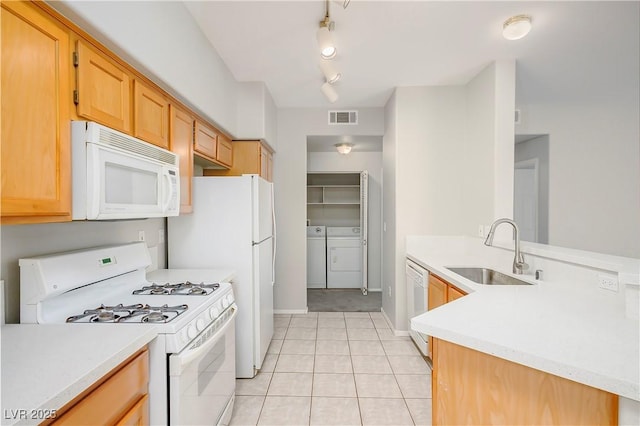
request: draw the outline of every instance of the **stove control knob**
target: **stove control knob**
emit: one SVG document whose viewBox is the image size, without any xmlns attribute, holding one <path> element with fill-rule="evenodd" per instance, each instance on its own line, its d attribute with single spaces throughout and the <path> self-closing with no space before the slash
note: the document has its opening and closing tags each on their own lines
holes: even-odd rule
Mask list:
<svg viewBox="0 0 640 426">
<path fill-rule="evenodd" d="M 204 319 L 200 318 L 196 321 L 196 327 L 198 331 L 202 331 L 205 327 L 205 323 Z"/>
<path fill-rule="evenodd" d="M 197 335 L 198 333 L 195 325 L 194 324 L 190 324 L 192 325 L 189 325 L 187 331 L 187 335 L 189 338 L 190 339 L 194 339 Z"/>
<path fill-rule="evenodd" d="M 219 308 L 215 307 L 213 307 L 210 309 L 210 313 L 211 319 L 215 319 L 220 315 L 220 311 Z"/>
</svg>

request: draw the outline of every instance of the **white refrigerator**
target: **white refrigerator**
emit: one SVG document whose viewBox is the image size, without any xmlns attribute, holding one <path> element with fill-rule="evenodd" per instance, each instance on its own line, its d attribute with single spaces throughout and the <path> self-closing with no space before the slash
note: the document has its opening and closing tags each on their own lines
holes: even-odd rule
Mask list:
<svg viewBox="0 0 640 426">
<path fill-rule="evenodd" d="M 252 378 L 261 367 L 273 334 L 273 299 L 275 243 L 273 200 L 273 185 L 257 175 L 245 175 L 237 177 L 193 177 L 193 213 L 174 217 L 168 218 L 168 268 L 222 268 L 235 270 L 236 274 L 232 282 L 238 310 L 236 322 L 236 378 Z"/>
</svg>

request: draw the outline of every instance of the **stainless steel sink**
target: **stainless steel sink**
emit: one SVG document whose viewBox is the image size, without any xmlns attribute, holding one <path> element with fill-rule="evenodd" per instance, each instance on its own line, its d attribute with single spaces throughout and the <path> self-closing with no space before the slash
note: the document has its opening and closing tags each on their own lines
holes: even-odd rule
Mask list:
<svg viewBox="0 0 640 426">
<path fill-rule="evenodd" d="M 445 268 L 476 283 L 486 285 L 530 285 L 532 284 L 513 277 L 488 268 L 472 267 L 447 267 Z"/>
</svg>

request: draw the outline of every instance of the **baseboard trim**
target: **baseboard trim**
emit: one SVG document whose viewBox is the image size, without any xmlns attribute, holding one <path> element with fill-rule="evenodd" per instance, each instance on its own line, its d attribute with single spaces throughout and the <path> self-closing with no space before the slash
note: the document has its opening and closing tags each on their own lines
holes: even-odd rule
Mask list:
<svg viewBox="0 0 640 426">
<path fill-rule="evenodd" d="M 274 309 L 274 314 L 307 314 L 308 312 L 308 307 L 304 309 Z"/>
<path fill-rule="evenodd" d="M 405 330 L 396 330 L 393 325 L 393 324 L 384 310 L 384 308 L 381 308 L 381 312 L 383 315 L 383 317 L 387 323 L 387 324 L 395 336 L 402 337 L 404 337 L 409 336 L 409 332 Z"/>
</svg>

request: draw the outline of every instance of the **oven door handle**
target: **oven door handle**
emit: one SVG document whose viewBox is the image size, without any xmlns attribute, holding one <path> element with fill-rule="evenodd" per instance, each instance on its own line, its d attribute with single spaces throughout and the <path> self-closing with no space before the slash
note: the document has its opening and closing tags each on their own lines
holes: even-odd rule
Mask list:
<svg viewBox="0 0 640 426">
<path fill-rule="evenodd" d="M 201 345 L 195 348 L 188 347 L 179 353 L 171 355 L 169 358 L 169 376 L 180 376 L 184 367 L 191 363 L 195 359 L 207 353 L 227 331 L 231 325 L 237 313 L 237 305 L 232 305 L 230 309 L 232 312 L 230 316 L 225 319 L 225 323 L 215 334 L 211 336 Z"/>
</svg>

